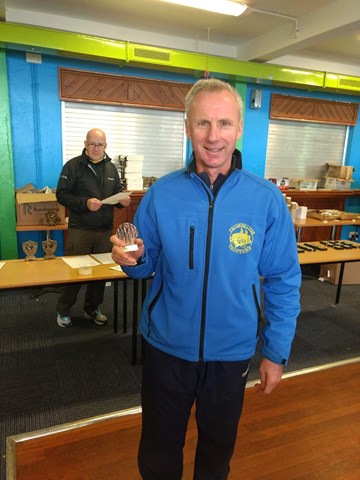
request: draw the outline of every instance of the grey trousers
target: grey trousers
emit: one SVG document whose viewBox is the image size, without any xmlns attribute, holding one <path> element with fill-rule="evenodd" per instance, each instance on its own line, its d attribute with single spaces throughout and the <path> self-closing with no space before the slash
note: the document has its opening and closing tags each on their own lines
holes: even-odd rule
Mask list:
<svg viewBox="0 0 360 480">
<path fill-rule="evenodd" d="M 110 239 L 113 230 L 99 231 L 100 232 L 75 229 L 69 229 L 68 234 L 68 238 L 65 255 L 81 255 L 95 253 L 106 253 L 111 251 L 112 246 Z M 87 283 L 84 304 L 84 310 L 89 314 L 96 310 L 103 301 L 106 281 L 95 281 Z M 71 307 L 75 304 L 77 297 L 82 285 L 81 283 L 75 283 L 64 286 L 57 303 L 57 312 L 63 316 L 69 316 Z"/>
</svg>

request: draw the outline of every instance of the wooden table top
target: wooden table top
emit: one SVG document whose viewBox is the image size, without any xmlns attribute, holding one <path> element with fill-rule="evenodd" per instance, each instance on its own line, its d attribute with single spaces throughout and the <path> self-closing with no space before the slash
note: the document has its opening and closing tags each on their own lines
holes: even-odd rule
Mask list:
<svg viewBox="0 0 360 480">
<path fill-rule="evenodd" d="M 347 241 L 347 243 L 352 244 L 358 247 L 351 249 L 337 250 L 328 246 L 326 251 L 321 251 L 317 250 L 309 252 L 306 251 L 298 254 L 300 265 L 311 264 L 316 264 L 333 263 L 355 261 L 360 261 L 360 244 L 353 242 Z M 324 246 L 319 242 L 305 242 L 305 243 Z M 298 245 L 300 246 L 304 244 L 304 242 L 299 242 Z"/>
<path fill-rule="evenodd" d="M 26 261 L 23 259 L 9 260 L 5 260 L 3 266 L 0 270 L 0 289 L 52 285 L 57 284 L 83 282 L 99 280 L 117 280 L 128 277 L 124 272 L 110 269 L 117 264 L 100 264 L 92 267 L 91 275 L 79 275 L 79 268 L 72 268 L 59 257 L 53 259 L 45 260 L 40 258 L 34 261 Z M 306 251 L 298 254 L 300 264 L 332 263 L 354 261 L 360 261 L 360 247 L 358 243 L 348 241 L 359 248 L 340 250 L 336 250 L 328 246 L 326 251 L 320 251 L 316 250 L 311 252 Z M 307 242 L 316 245 L 321 245 L 320 242 Z M 299 242 L 300 247 L 304 242 Z"/>
<path fill-rule="evenodd" d="M 302 220 L 296 219 L 294 222 L 295 227 L 320 227 L 333 226 L 360 225 L 360 219 L 358 220 L 323 220 L 310 217 L 306 217 L 308 218 Z"/>
<path fill-rule="evenodd" d="M 32 261 L 25 261 L 24 259 L 8 260 L 4 260 L 4 264 L 0 271 L 0 289 L 51 285 L 56 284 L 83 282 L 99 280 L 107 280 L 105 281 L 117 280 L 128 277 L 124 272 L 110 269 L 117 264 L 101 264 L 91 267 L 92 270 L 90 275 L 79 275 L 79 268 L 72 268 L 59 257 L 45 260 L 40 258 Z"/>
</svg>

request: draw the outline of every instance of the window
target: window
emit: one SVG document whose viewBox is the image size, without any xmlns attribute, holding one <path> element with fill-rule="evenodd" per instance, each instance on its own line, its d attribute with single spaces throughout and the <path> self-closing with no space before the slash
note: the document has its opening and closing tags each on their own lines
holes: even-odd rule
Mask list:
<svg viewBox="0 0 360 480">
<path fill-rule="evenodd" d="M 120 155 L 143 155 L 144 160 L 142 176 L 147 177 L 159 177 L 171 171 L 185 166 L 185 156 L 186 142 L 184 124 L 184 112 L 153 109 L 148 109 L 91 104 L 83 104 L 68 102 L 62 102 L 63 158 L 63 163 L 80 154 L 84 146 L 84 142 L 87 131 L 96 127 L 104 130 L 107 136 L 107 153 L 114 161 Z"/>
<path fill-rule="evenodd" d="M 281 120 L 271 120 L 269 128 L 266 161 L 265 178 L 278 178 L 282 177 L 315 179 L 323 177 L 326 171 L 326 163 L 342 165 L 345 159 L 348 130 L 349 127 L 342 125 Z"/>
</svg>

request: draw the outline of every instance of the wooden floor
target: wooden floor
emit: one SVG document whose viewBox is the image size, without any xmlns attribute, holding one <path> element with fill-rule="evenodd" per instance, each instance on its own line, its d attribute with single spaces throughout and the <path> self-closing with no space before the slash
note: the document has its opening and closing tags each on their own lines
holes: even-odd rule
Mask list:
<svg viewBox="0 0 360 480">
<path fill-rule="evenodd" d="M 360 480 L 360 358 L 353 362 L 284 379 L 271 396 L 258 395 L 253 387 L 247 389 L 244 410 L 239 427 L 238 440 L 231 466 L 230 480 L 250 480 L 254 479 L 275 480 Z M 60 427 L 39 432 L 9 438 L 7 450 L 7 480 L 139 480 L 136 463 L 137 447 L 140 433 L 141 415 L 138 408 L 124 414 L 114 414 Z M 184 480 L 192 480 L 193 457 L 196 445 L 196 427 L 192 416 L 189 427 L 184 457 Z"/>
</svg>

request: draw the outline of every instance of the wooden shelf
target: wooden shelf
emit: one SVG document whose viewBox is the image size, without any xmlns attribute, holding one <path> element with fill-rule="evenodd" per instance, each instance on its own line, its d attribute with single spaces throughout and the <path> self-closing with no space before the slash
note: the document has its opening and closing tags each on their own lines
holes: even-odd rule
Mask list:
<svg viewBox="0 0 360 480">
<path fill-rule="evenodd" d="M 305 199 L 324 199 L 328 198 L 335 199 L 333 198 L 341 199 L 345 199 L 349 197 L 356 196 L 360 196 L 360 189 L 348 190 L 321 190 L 323 189 L 315 190 L 302 190 L 288 189 L 283 191 L 284 194 L 285 192 L 287 196 Z"/>
<path fill-rule="evenodd" d="M 16 231 L 39 231 L 60 230 L 65 230 L 69 229 L 67 224 L 62 224 L 60 225 L 53 226 L 43 225 L 31 225 L 21 226 L 17 225 L 16 227 Z"/>
</svg>

